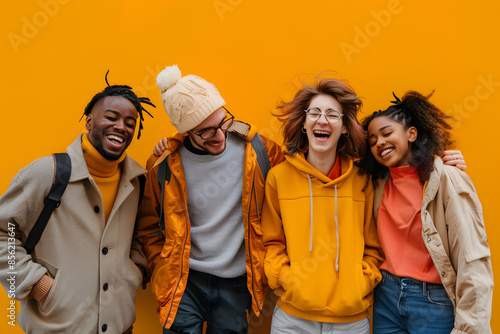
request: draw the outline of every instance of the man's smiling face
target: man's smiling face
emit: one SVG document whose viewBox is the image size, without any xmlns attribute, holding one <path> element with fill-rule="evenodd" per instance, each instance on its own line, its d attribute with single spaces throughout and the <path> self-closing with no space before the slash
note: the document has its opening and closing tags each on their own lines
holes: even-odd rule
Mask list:
<svg viewBox="0 0 500 334">
<path fill-rule="evenodd" d="M 120 96 L 108 96 L 96 103 L 86 120 L 86 128 L 89 132 L 88 139 L 101 155 L 107 159 L 113 161 L 119 158 L 132 141 L 134 135 L 138 113 L 133 104 L 128 100 Z"/>
</svg>

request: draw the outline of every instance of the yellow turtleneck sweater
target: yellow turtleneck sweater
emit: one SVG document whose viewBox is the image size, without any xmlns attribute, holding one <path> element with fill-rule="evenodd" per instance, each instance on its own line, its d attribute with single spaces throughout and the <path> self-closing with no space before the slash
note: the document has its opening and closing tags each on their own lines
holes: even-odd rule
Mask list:
<svg viewBox="0 0 500 334">
<path fill-rule="evenodd" d="M 101 194 L 103 201 L 103 206 L 106 223 L 111 212 L 117 195 L 121 173 L 121 167 L 120 163 L 125 159 L 126 153 L 124 152 L 120 158 L 114 161 L 108 160 L 101 155 L 90 142 L 86 133 L 82 137 L 82 147 L 83 153 L 89 172 L 93 178 Z"/>
</svg>

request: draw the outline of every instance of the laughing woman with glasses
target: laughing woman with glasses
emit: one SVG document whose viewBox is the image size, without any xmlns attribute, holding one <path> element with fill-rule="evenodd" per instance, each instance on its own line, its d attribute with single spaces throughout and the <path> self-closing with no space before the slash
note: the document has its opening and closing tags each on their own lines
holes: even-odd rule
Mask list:
<svg viewBox="0 0 500 334">
<path fill-rule="evenodd" d="M 271 333 L 370 333 L 368 309 L 373 304 L 373 288 L 382 279 L 378 267 L 383 259 L 375 225 L 372 217 L 373 187 L 366 177 L 359 175 L 358 168 L 352 163 L 364 151 L 365 135 L 356 118 L 362 103 L 350 86 L 339 80 L 325 78 L 316 80 L 312 85 L 304 85 L 296 94 L 292 101 L 279 106 L 281 113 L 277 116 L 283 123 L 285 162 L 271 169 L 268 175 L 262 217 L 263 239 L 266 249 L 264 269 L 270 286 L 279 297 L 273 316 Z"/>
</svg>

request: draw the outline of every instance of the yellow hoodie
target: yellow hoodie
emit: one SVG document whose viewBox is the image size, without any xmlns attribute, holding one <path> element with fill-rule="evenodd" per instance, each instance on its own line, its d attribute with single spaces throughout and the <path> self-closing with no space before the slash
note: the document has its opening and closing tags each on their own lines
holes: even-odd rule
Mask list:
<svg viewBox="0 0 500 334">
<path fill-rule="evenodd" d="M 350 322 L 360 320 L 368 316 L 368 308 L 373 304 L 373 288 L 382 279 L 378 267 L 383 261 L 381 248 L 372 214 L 373 202 L 373 187 L 370 181 L 366 190 L 362 191 L 367 182 L 366 176 L 358 176 L 358 169 L 351 160 L 342 160 L 342 175 L 335 180 L 331 180 L 308 163 L 300 153 L 293 157 L 287 154 L 286 161 L 270 170 L 267 178 L 262 218 L 263 241 L 266 247 L 264 269 L 270 286 L 280 298 L 277 303 L 282 310 L 291 315 L 304 319 L 323 322 Z"/>
</svg>

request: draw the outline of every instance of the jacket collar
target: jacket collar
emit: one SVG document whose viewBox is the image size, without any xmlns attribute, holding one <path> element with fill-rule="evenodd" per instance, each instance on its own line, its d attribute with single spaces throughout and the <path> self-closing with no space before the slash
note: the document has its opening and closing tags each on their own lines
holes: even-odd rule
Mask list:
<svg viewBox="0 0 500 334">
<path fill-rule="evenodd" d="M 71 174 L 69 182 L 76 182 L 81 180 L 90 178 L 90 174 L 87 167 L 86 162 L 84 158 L 81 144 L 82 142 L 82 134 L 80 134 L 72 144 L 68 147 L 67 152 L 70 157 L 72 166 Z M 121 164 L 123 168 L 122 169 L 121 182 L 125 181 L 129 182 L 140 175 L 145 174 L 146 170 L 143 168 L 135 161 L 127 155 Z"/>
<path fill-rule="evenodd" d="M 282 152 L 286 155 L 285 156 L 286 161 L 296 168 L 305 178 L 308 175 L 314 179 L 320 180 L 325 186 L 334 186 L 335 184 L 340 185 L 344 180 L 348 178 L 350 174 L 354 172 L 354 165 L 352 159 L 342 159 L 340 156 L 341 162 L 341 166 L 342 174 L 338 178 L 334 180 L 330 180 L 328 176 L 320 172 L 310 164 L 305 158 L 304 153 L 298 153 L 293 156 L 289 154 L 287 150 L 285 144 L 282 148 Z"/>
<path fill-rule="evenodd" d="M 439 189 L 441 176 L 443 169 L 443 162 L 441 158 L 437 156 L 435 156 L 433 167 L 431 174 L 429 179 L 424 186 L 423 201 L 422 208 L 428 207 L 427 206 L 430 202 L 434 200 Z"/>
<path fill-rule="evenodd" d="M 248 142 L 252 140 L 257 133 L 257 127 L 245 122 L 236 120 L 228 131 L 237 134 Z M 174 136 L 167 138 L 167 148 L 159 158 L 158 158 L 153 166 L 153 168 L 158 165 L 171 154 L 177 151 L 184 141 L 186 137 L 180 133 L 176 133 Z"/>
</svg>

